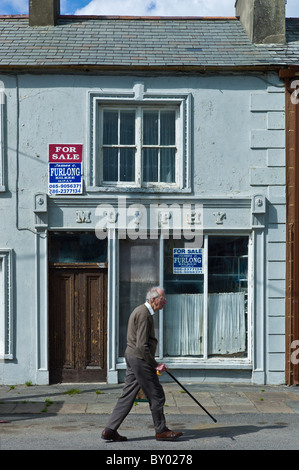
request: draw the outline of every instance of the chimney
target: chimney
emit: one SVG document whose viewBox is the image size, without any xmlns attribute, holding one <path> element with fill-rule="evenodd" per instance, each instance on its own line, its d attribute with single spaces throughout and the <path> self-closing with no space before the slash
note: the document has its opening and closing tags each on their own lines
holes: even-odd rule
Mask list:
<svg viewBox="0 0 299 470">
<path fill-rule="evenodd" d="M 57 19 L 60 14 L 60 0 L 29 0 L 29 26 L 56 26 Z"/>
<path fill-rule="evenodd" d="M 242 24 L 252 43 L 259 44 L 281 44 L 286 42 L 285 0 L 236 0 L 235 6 L 236 14 L 239 17 Z"/>
</svg>

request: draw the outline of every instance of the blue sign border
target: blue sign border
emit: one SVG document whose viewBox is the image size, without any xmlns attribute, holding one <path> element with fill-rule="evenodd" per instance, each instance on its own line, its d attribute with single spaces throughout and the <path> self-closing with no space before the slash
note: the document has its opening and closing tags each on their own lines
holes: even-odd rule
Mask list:
<svg viewBox="0 0 299 470">
<path fill-rule="evenodd" d="M 195 249 L 187 248 L 186 249 L 180 248 L 173 248 L 173 274 L 204 274 L 203 267 L 203 249 L 199 248 L 193 248 Z"/>
</svg>

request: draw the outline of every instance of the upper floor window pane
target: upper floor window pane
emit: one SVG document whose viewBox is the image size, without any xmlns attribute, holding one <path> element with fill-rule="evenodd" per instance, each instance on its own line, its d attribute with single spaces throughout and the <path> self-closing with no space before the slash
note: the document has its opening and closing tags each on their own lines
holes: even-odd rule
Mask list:
<svg viewBox="0 0 299 470">
<path fill-rule="evenodd" d="M 135 177 L 135 150 L 132 148 L 124 148 L 120 149 L 120 181 L 126 181 L 131 182 L 129 181 L 134 181 Z"/>
<path fill-rule="evenodd" d="M 121 112 L 120 113 L 120 144 L 123 145 L 135 145 L 135 112 L 133 111 L 123 111 Z"/>
<path fill-rule="evenodd" d="M 106 145 L 117 145 L 118 143 L 118 112 L 112 111 L 104 111 L 103 118 L 103 144 Z"/>
<path fill-rule="evenodd" d="M 162 111 L 160 115 L 161 116 L 160 121 L 161 130 L 160 135 L 161 145 L 165 145 L 166 146 L 170 145 L 174 146 L 175 144 L 175 112 L 173 111 Z"/>
<path fill-rule="evenodd" d="M 158 112 L 150 111 L 148 111 L 143 113 L 143 144 L 146 145 L 158 145 L 158 130 L 159 116 Z"/>
</svg>

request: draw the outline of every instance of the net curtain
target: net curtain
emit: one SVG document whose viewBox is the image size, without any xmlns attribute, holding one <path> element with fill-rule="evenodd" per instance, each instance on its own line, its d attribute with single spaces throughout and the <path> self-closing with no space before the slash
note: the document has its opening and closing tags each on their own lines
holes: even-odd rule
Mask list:
<svg viewBox="0 0 299 470">
<path fill-rule="evenodd" d="M 179 294 L 179 295 L 167 295 L 167 304 L 164 310 L 164 333 L 165 355 L 172 356 L 199 356 L 203 355 L 203 346 L 204 294 Z M 208 301 L 208 355 L 225 355 L 234 354 L 245 351 L 246 345 L 246 327 L 244 305 L 244 293 L 224 293 L 210 294 Z"/>
</svg>

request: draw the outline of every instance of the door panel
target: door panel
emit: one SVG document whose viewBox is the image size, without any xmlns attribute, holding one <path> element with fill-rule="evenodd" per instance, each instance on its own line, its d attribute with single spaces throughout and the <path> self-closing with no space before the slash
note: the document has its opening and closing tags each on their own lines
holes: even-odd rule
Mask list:
<svg viewBox="0 0 299 470">
<path fill-rule="evenodd" d="M 105 269 L 81 268 L 50 268 L 49 285 L 49 324 L 50 346 L 50 382 L 75 382 L 106 381 L 106 306 L 107 274 Z"/>
</svg>

